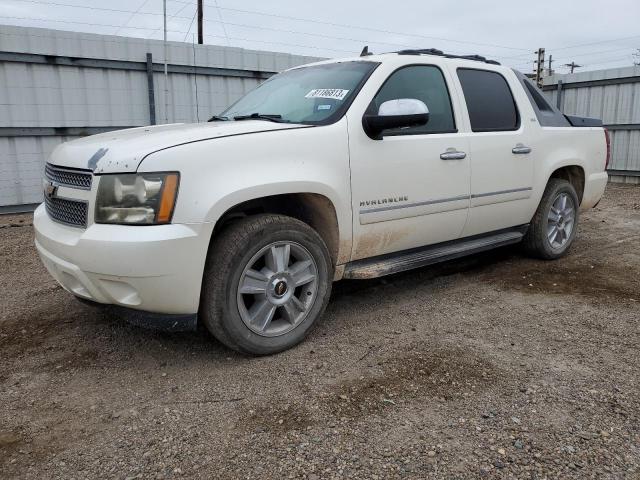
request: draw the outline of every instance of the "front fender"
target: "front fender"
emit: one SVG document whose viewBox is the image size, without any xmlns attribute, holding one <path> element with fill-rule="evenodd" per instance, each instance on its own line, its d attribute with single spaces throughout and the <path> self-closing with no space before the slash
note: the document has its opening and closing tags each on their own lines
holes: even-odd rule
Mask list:
<svg viewBox="0 0 640 480">
<path fill-rule="evenodd" d="M 332 125 L 255 133 L 234 137 L 226 137 L 180 145 L 154 153 L 144 160 L 138 171 L 179 171 L 181 176 L 177 202 L 173 219 L 175 223 L 208 223 L 215 224 L 226 211 L 238 204 L 265 196 L 293 193 L 311 193 L 324 196 L 334 205 L 339 229 L 340 251 L 350 249 L 351 235 L 351 205 L 348 142 L 346 118 Z"/>
</svg>

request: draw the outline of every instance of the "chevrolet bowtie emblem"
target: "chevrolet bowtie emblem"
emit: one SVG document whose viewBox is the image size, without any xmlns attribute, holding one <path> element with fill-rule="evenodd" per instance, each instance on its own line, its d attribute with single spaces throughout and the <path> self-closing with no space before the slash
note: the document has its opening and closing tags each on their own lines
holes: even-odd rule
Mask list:
<svg viewBox="0 0 640 480">
<path fill-rule="evenodd" d="M 46 197 L 50 199 L 55 197 L 57 192 L 58 186 L 51 182 L 46 182 L 44 188 L 44 193 Z"/>
</svg>

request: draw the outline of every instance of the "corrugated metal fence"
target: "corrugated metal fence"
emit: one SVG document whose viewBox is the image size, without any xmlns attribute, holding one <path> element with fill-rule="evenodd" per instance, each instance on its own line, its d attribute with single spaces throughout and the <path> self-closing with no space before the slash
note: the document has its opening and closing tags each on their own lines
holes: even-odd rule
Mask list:
<svg viewBox="0 0 640 480">
<path fill-rule="evenodd" d="M 45 160 L 57 144 L 80 136 L 128 127 L 164 123 L 203 121 L 220 111 L 274 73 L 297 65 L 317 60 L 317 58 L 220 46 L 202 46 L 170 41 L 168 49 L 168 82 L 163 75 L 163 45 L 161 41 L 0 25 L 0 211 L 23 205 L 27 207 L 42 200 L 41 178 Z M 545 79 L 544 93 L 567 114 L 602 118 L 612 135 L 612 162 L 610 167 L 613 180 L 640 183 L 640 67 L 623 68 L 554 76 Z M 165 89 L 168 107 L 165 111 Z"/>
<path fill-rule="evenodd" d="M 0 25 L 0 211 L 38 203 L 42 200 L 42 173 L 46 159 L 54 147 L 60 143 L 80 136 L 129 127 L 153 124 L 203 121 L 220 111 L 274 73 L 298 65 L 318 60 L 310 57 L 227 47 L 170 42 L 167 54 L 169 80 L 165 83 L 163 60 L 163 45 L 162 41 Z M 165 112 L 165 88 L 168 108 Z"/>
<path fill-rule="evenodd" d="M 566 114 L 590 117 L 601 118 L 611 134 L 612 146 L 612 158 L 609 170 L 612 181 L 640 184 L 640 67 L 621 68 L 552 76 L 545 79 L 543 90 L 548 98 Z"/>
</svg>

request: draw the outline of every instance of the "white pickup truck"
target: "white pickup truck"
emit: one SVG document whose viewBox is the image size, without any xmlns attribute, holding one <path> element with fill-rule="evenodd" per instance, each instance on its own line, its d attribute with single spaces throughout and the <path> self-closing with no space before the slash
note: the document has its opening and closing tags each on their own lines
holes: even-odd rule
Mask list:
<svg viewBox="0 0 640 480">
<path fill-rule="evenodd" d="M 479 56 L 453 56 L 430 48 L 326 61 L 295 68 L 274 76 L 207 123 L 143 127 L 92 136 L 62 144 L 52 154 L 45 168 L 45 202 L 35 212 L 36 247 L 47 269 L 64 288 L 80 299 L 123 307 L 139 323 L 174 329 L 194 328 L 199 320 L 221 342 L 244 353 L 267 354 L 281 351 L 301 341 L 322 314 L 329 299 L 333 280 L 381 276 L 521 241 L 527 252 L 545 260 L 563 256 L 575 238 L 580 211 L 597 205 L 607 184 L 608 135 L 598 120 L 564 116 L 545 100 L 537 88 L 522 74 Z"/>
</svg>

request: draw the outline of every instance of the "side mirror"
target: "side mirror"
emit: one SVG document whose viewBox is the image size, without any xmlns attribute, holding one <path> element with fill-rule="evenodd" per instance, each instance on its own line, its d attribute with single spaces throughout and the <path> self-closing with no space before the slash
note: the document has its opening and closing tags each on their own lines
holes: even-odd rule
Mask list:
<svg viewBox="0 0 640 480">
<path fill-rule="evenodd" d="M 389 129 L 425 125 L 429 119 L 429 111 L 425 103 L 419 100 L 406 98 L 387 101 L 380 105 L 377 115 L 365 115 L 363 118 L 363 127 L 365 131 L 370 138 L 379 140 L 383 131 Z"/>
</svg>

